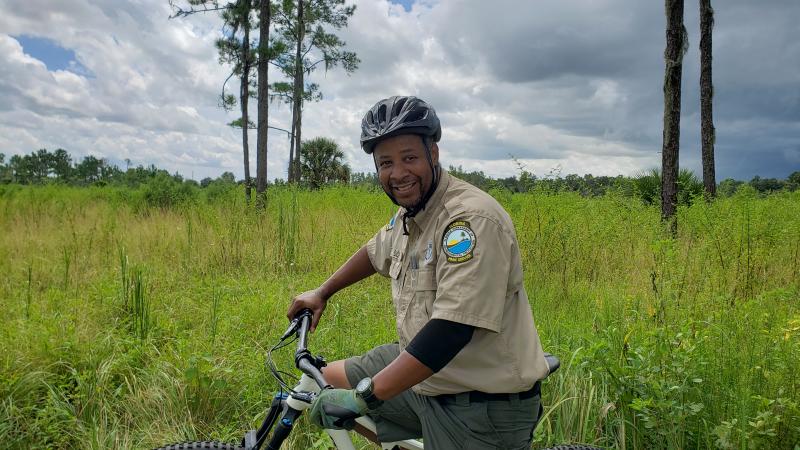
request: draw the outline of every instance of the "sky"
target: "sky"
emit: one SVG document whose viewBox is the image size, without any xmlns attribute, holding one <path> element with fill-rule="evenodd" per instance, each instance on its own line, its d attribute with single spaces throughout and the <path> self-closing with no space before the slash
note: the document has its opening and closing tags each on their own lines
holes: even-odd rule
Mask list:
<svg viewBox="0 0 800 450">
<path fill-rule="evenodd" d="M 352 75 L 340 69 L 316 70 L 308 80 L 319 84 L 324 99 L 304 106 L 303 139 L 325 136 L 336 140 L 355 172 L 374 171 L 371 159 L 359 149 L 360 118 L 377 100 L 394 95 L 416 95 L 434 106 L 444 127 L 440 148 L 442 165 L 481 171 L 496 178 L 519 174 L 519 164 L 539 177 L 558 174 L 633 175 L 661 165 L 665 17 L 663 1 L 619 0 L 355 0 L 356 10 L 347 27 L 337 32 L 362 62 Z M 241 132 L 226 125 L 240 115 L 219 108 L 219 97 L 231 67 L 220 66 L 214 43 L 223 31 L 216 13 L 169 20 L 172 11 L 167 0 L 0 0 L 0 135 L 0 152 L 8 156 L 62 147 L 78 159 L 91 154 L 121 166 L 152 164 L 197 180 L 229 171 L 243 177 Z M 800 167 L 800 60 L 800 2 L 792 0 L 714 2 L 716 23 L 713 37 L 717 181 L 731 177 L 747 181 L 754 176 L 785 178 Z M 699 26 L 697 2 L 686 2 L 685 21 L 690 44 L 684 57 L 680 165 L 700 175 Z M 273 129 L 269 134 L 268 178 L 285 178 L 289 148 L 286 134 Z M 291 114 L 288 106 L 275 101 L 270 108 L 270 126 L 289 128 Z M 255 173 L 255 131 L 251 132 L 251 173 Z M 237 81 L 227 85 L 229 92 L 238 93 Z M 281 79 L 277 72 L 270 72 L 270 81 Z"/>
</svg>

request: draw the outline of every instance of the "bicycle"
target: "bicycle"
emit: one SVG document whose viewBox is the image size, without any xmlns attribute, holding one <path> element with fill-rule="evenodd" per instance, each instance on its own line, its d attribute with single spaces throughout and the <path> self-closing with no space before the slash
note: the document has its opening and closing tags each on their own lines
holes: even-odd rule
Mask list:
<svg viewBox="0 0 800 450">
<path fill-rule="evenodd" d="M 303 411 L 310 408 L 318 392 L 322 389 L 333 388 L 325 379 L 321 370 L 326 364 L 324 357 L 314 355 L 307 349 L 307 338 L 312 314 L 309 310 L 305 310 L 292 320 L 286 331 L 268 353 L 268 364 L 272 373 L 282 388 L 280 392 L 274 396 L 265 419 L 257 430 L 251 430 L 246 433 L 238 444 L 210 441 L 200 441 L 176 443 L 161 447 L 155 450 L 191 450 L 198 449 L 233 450 L 278 450 L 290 434 Z M 271 356 L 273 351 L 288 345 L 297 340 L 294 362 L 296 366 L 303 374 L 295 386 L 291 387 L 283 380 L 282 373 L 276 368 Z M 337 450 L 356 450 L 347 430 L 334 430 L 326 429 Z M 400 441 L 380 443 L 382 450 L 394 450 L 399 449 L 424 450 L 422 441 L 414 439 Z M 550 447 L 544 450 L 600 450 L 595 447 L 579 444 Z M 355 419 L 356 422 L 376 435 L 376 424 L 366 415 Z M 556 356 L 545 353 L 550 375 L 560 368 L 560 362 Z"/>
</svg>

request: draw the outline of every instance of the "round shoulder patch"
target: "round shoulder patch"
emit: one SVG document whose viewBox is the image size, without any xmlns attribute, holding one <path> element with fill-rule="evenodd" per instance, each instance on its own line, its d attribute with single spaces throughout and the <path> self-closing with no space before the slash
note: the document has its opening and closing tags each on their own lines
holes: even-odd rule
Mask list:
<svg viewBox="0 0 800 450">
<path fill-rule="evenodd" d="M 442 247 L 448 262 L 455 263 L 460 263 L 465 262 L 473 258 L 473 251 L 477 243 L 477 239 L 468 222 L 461 220 L 452 221 L 446 228 L 442 240 Z"/>
</svg>

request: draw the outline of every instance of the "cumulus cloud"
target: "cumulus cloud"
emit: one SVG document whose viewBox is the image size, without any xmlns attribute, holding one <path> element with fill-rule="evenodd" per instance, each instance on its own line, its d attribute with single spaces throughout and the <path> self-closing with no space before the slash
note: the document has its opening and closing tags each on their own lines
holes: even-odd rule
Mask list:
<svg viewBox="0 0 800 450">
<path fill-rule="evenodd" d="M 0 151 L 7 153 L 27 153 L 41 147 L 64 148 L 79 157 L 90 153 L 117 161 L 129 159 L 135 164 L 152 164 L 189 175 L 193 171 L 215 175 L 241 166 L 235 131 L 223 125 L 232 119 L 217 107 L 220 85 L 226 75 L 225 69 L 217 64 L 213 43 L 219 33 L 216 17 L 200 17 L 193 21 L 168 20 L 170 11 L 165 2 L 107 2 L 79 0 L 74 2 L 25 1 L 6 6 L 4 10 L 14 12 L 0 17 L 0 102 L 3 113 L 0 117 L 4 131 L 0 137 Z M 15 37 L 24 34 L 45 38 L 73 51 L 85 72 L 66 70 L 49 71 L 44 63 L 27 55 Z"/>
<path fill-rule="evenodd" d="M 354 74 L 319 69 L 309 79 L 320 84 L 324 100 L 305 105 L 303 137 L 326 136 L 338 141 L 354 171 L 373 171 L 372 161 L 358 148 L 360 116 L 378 99 L 397 94 L 416 94 L 435 106 L 443 122 L 442 156 L 444 163 L 503 177 L 517 173 L 514 157 L 540 176 L 558 167 L 562 173 L 629 174 L 660 165 L 664 29 L 663 3 L 628 0 L 542 2 L 451 0 L 392 3 L 385 0 L 359 0 L 349 26 L 338 33 L 363 62 Z M 216 176 L 226 169 L 242 176 L 240 132 L 225 125 L 239 115 L 217 107 L 222 84 L 231 69 L 218 65 L 214 42 L 222 33 L 215 13 L 171 20 L 167 1 L 76 0 L 69 2 L 0 0 L 5 14 L 0 17 L 0 153 L 27 153 L 41 147 L 66 149 L 76 155 L 96 154 L 119 162 L 129 157 L 134 164 L 153 164 L 191 176 Z M 794 20 L 800 13 L 796 0 L 777 0 L 768 4 L 732 0 L 715 4 L 714 67 L 718 177 L 787 176 L 800 160 L 800 95 L 794 70 L 800 63 Z M 681 165 L 699 170 L 698 8 L 687 5 L 686 22 L 691 44 L 685 58 Z M 28 55 L 14 36 L 44 37 L 73 52 L 82 70 L 49 70 L 44 63 Z M 269 177 L 285 177 L 289 146 L 286 134 L 272 129 L 269 144 Z M 270 125 L 289 129 L 290 112 L 286 104 L 271 104 Z"/>
</svg>

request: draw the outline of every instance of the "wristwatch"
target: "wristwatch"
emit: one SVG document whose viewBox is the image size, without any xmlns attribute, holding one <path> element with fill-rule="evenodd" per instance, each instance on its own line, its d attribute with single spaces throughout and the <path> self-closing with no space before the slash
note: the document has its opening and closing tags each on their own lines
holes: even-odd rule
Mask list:
<svg viewBox="0 0 800 450">
<path fill-rule="evenodd" d="M 374 393 L 374 384 L 372 378 L 366 377 L 360 380 L 355 389 L 356 395 L 366 402 L 368 409 L 374 410 L 379 407 L 384 401 L 377 398 Z"/>
</svg>

